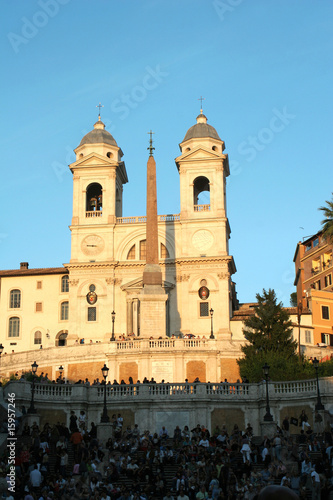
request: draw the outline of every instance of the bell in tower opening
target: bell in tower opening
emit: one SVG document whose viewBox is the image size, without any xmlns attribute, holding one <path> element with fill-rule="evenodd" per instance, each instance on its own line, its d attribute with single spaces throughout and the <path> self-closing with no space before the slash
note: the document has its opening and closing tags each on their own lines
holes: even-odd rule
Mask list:
<svg viewBox="0 0 333 500">
<path fill-rule="evenodd" d="M 93 183 L 88 186 L 86 193 L 86 210 L 87 212 L 98 211 L 102 211 L 102 187 L 101 185 L 97 183 Z"/>
</svg>

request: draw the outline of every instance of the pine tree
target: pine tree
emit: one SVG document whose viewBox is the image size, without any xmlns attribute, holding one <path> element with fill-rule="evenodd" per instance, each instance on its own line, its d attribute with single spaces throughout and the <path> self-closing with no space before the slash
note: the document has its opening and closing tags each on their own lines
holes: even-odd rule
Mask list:
<svg viewBox="0 0 333 500">
<path fill-rule="evenodd" d="M 243 330 L 244 336 L 248 343 L 241 348 L 245 356 L 238 361 L 242 378 L 245 376 L 251 381 L 259 381 L 262 377 L 262 366 L 266 361 L 271 367 L 270 374 L 271 378 L 283 380 L 285 376 L 290 377 L 296 376 L 295 371 L 300 371 L 299 361 L 296 354 L 297 344 L 292 335 L 293 332 L 292 323 L 286 310 L 283 309 L 282 302 L 278 303 L 274 290 L 270 289 L 267 292 L 264 288 L 262 295 L 256 294 L 257 304 L 254 308 L 256 313 L 244 321 L 245 328 Z"/>
</svg>

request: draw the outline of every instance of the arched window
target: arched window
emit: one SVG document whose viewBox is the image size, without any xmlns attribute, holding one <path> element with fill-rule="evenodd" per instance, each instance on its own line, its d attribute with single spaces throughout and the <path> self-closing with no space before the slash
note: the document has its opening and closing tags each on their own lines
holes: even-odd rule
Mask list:
<svg viewBox="0 0 333 500">
<path fill-rule="evenodd" d="M 130 249 L 127 255 L 127 260 L 135 260 L 135 243 Z"/>
<path fill-rule="evenodd" d="M 17 289 L 13 289 L 10 293 L 10 308 L 20 308 L 21 306 L 21 291 Z"/>
<path fill-rule="evenodd" d="M 64 275 L 66 276 L 62 276 L 61 281 L 61 291 L 62 293 L 67 292 L 69 292 L 69 279 L 68 275 Z"/>
<path fill-rule="evenodd" d="M 36 331 L 34 334 L 34 344 L 42 344 L 42 333 L 40 331 Z"/>
<path fill-rule="evenodd" d="M 210 184 L 208 179 L 204 176 L 200 176 L 195 179 L 193 185 L 194 207 L 194 211 L 203 211 L 210 210 Z"/>
<path fill-rule="evenodd" d="M 10 319 L 9 317 L 9 322 L 8 337 L 19 337 L 20 333 L 20 318 L 18 317 L 11 317 Z"/>
<path fill-rule="evenodd" d="M 66 346 L 67 344 L 67 340 L 68 332 L 63 330 L 64 331 L 60 331 L 56 336 L 56 346 L 62 347 L 60 346 Z"/>
<path fill-rule="evenodd" d="M 90 212 L 93 211 L 101 211 L 102 209 L 102 186 L 98 183 L 92 183 L 87 187 L 86 194 L 86 211 Z"/>
<path fill-rule="evenodd" d="M 68 320 L 69 312 L 69 302 L 67 301 L 65 301 L 61 303 L 60 318 L 63 321 Z"/>
<path fill-rule="evenodd" d="M 162 242 L 160 247 L 161 255 L 161 259 L 165 259 L 170 257 L 169 254 L 168 250 L 164 244 Z"/>
<path fill-rule="evenodd" d="M 146 240 L 141 240 L 140 243 L 140 255 L 139 259 L 142 260 L 146 260 Z"/>
</svg>

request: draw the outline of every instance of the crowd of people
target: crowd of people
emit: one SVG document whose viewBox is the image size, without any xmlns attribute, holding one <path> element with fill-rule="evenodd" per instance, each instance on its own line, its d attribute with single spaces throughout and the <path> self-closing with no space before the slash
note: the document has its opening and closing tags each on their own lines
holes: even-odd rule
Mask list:
<svg viewBox="0 0 333 500">
<path fill-rule="evenodd" d="M 94 422 L 88 423 L 86 412 L 82 410 L 77 414 L 71 411 L 68 428 L 65 423 L 45 424 L 41 430 L 35 422 L 31 427 L 23 420 L 15 464 L 16 474 L 15 494 L 7 490 L 9 478 L 7 455 L 3 455 L 0 466 L 0 495 L 8 499 L 41 500 L 53 499 L 138 500 L 160 499 L 165 500 L 255 500 L 264 487 L 273 485 L 286 488 L 289 493 L 305 499 L 308 490 L 314 500 L 328 498 L 333 489 L 332 472 L 333 449 L 332 434 L 329 423 L 325 428 L 320 414 L 316 411 L 314 419 L 316 432 L 312 431 L 304 410 L 299 417 L 299 435 L 290 434 L 290 420 L 285 417 L 273 438 L 253 436 L 251 423 L 244 430 L 235 425 L 228 426 L 222 423 L 209 432 L 206 425 L 198 425 L 192 429 L 177 425 L 171 430 L 164 426 L 156 432 L 140 429 L 139 424 L 127 425 L 120 413 L 113 415 L 110 424 L 112 428 L 112 437 L 102 444 L 97 438 L 97 427 Z"/>
</svg>

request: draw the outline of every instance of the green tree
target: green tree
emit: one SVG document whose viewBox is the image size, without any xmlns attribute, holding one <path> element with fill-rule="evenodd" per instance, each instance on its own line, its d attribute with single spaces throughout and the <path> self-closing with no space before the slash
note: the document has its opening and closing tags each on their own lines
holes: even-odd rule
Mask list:
<svg viewBox="0 0 333 500">
<path fill-rule="evenodd" d="M 332 194 L 332 200 L 330 201 L 326 201 L 327 206 L 324 206 L 319 208 L 323 213 L 325 218 L 321 221 L 323 233 L 324 238 L 328 241 L 329 241 L 333 242 L 333 192 Z"/>
<path fill-rule="evenodd" d="M 274 290 L 270 289 L 267 292 L 264 288 L 262 295 L 256 294 L 257 304 L 254 308 L 255 314 L 244 321 L 244 326 L 243 333 L 248 343 L 241 348 L 245 356 L 241 359 L 237 360 L 242 378 L 246 377 L 253 382 L 259 382 L 262 378 L 262 366 L 266 361 L 270 366 L 270 377 L 275 380 L 283 380 L 299 378 L 303 378 L 302 373 L 303 367 L 296 353 L 297 347 L 297 342 L 293 340 L 292 331 L 293 333 L 292 323 L 288 314 L 283 308 L 282 303 L 278 303 Z"/>
<path fill-rule="evenodd" d="M 290 305 L 293 307 L 297 307 L 297 292 L 294 292 L 290 294 Z"/>
</svg>

